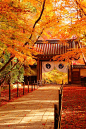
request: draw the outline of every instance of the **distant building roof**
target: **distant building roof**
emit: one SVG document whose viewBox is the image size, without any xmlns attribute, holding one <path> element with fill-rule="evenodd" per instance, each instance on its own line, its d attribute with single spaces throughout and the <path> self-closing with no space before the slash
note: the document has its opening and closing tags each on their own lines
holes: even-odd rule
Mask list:
<svg viewBox="0 0 86 129">
<path fill-rule="evenodd" d="M 41 55 L 53 55 L 66 53 L 68 48 L 73 48 L 74 46 L 75 41 L 74 43 L 73 40 L 74 39 L 67 39 L 63 41 L 61 41 L 57 39 L 58 40 L 54 39 L 56 40 L 48 40 L 44 41 L 42 40 L 38 40 L 35 45 L 37 51 L 40 52 Z M 65 44 L 67 44 L 68 42 L 68 45 L 65 46 Z"/>
</svg>

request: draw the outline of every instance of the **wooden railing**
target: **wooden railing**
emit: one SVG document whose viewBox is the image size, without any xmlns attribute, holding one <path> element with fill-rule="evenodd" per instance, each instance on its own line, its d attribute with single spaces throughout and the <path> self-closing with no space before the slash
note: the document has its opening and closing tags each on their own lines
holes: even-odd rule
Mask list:
<svg viewBox="0 0 86 129">
<path fill-rule="evenodd" d="M 34 80 L 34 82 L 29 82 L 28 80 L 28 85 L 25 84 L 25 82 L 22 83 L 20 88 L 19 83 L 14 84 L 17 86 L 14 88 L 13 87 L 9 82 L 6 86 L 5 84 L 2 86 L 4 94 L 4 96 L 1 96 L 2 92 L 1 90 L 0 92 L 0 99 L 2 102 L 4 98 L 4 101 L 6 101 L 10 100 L 16 97 L 19 97 L 22 95 L 26 95 L 25 94 L 30 92 L 36 89 L 38 89 L 39 86 L 42 86 L 42 81 L 37 81 L 37 84 Z M 6 90 L 6 95 L 8 96 L 5 96 L 5 92 Z M 12 91 L 13 89 L 14 91 L 14 92 Z M 4 88 L 5 86 L 5 90 Z M 15 89 L 16 90 L 14 90 L 14 89 Z M 7 95 L 7 93 L 8 93 L 8 94 Z M 7 100 L 5 100 L 5 99 L 6 99 Z M 14 96 L 15 96 L 15 97 L 14 97 Z"/>
<path fill-rule="evenodd" d="M 59 108 L 55 103 L 54 108 L 54 129 L 61 129 L 61 117 L 62 107 L 62 103 L 63 89 L 63 84 L 62 84 L 59 91 Z"/>
</svg>

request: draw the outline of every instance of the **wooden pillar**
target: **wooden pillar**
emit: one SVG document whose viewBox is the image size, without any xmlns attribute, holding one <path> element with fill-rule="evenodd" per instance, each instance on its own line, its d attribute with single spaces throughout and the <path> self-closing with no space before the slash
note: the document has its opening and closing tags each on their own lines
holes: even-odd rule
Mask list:
<svg viewBox="0 0 86 129">
<path fill-rule="evenodd" d="M 68 85 L 70 81 L 69 80 L 69 67 L 68 70 Z"/>
<path fill-rule="evenodd" d="M 60 46 L 60 54 L 62 54 L 61 51 L 61 43 Z"/>
<path fill-rule="evenodd" d="M 70 70 L 70 74 L 71 84 L 72 82 L 72 72 L 73 68 L 72 70 L 72 64 Z"/>
<path fill-rule="evenodd" d="M 37 61 L 37 80 L 40 80 L 40 73 L 39 75 L 40 71 L 40 69 L 39 58 Z"/>
<path fill-rule="evenodd" d="M 40 69 L 40 80 L 42 80 L 42 61 L 40 61 L 40 67 L 39 65 Z"/>
<path fill-rule="evenodd" d="M 72 83 L 72 67 L 71 65 L 68 69 L 68 84 L 71 83 Z"/>
<path fill-rule="evenodd" d="M 58 46 L 58 50 L 57 48 L 58 51 L 58 55 L 59 53 L 59 43 Z"/>
<path fill-rule="evenodd" d="M 33 83 L 31 81 L 31 76 L 29 76 L 29 84 Z"/>
</svg>

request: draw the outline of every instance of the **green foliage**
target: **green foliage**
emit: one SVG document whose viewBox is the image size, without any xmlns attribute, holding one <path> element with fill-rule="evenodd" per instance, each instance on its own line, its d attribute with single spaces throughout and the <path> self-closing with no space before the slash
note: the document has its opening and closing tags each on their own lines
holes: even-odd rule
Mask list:
<svg viewBox="0 0 86 129">
<path fill-rule="evenodd" d="M 23 82 L 24 80 L 24 69 L 23 65 L 20 69 L 20 64 L 16 65 L 16 66 L 11 73 L 11 81 L 10 79 L 11 83 L 19 82 Z"/>
<path fill-rule="evenodd" d="M 36 8 L 30 3 L 32 2 L 21 0 L 20 2 L 16 0 L 12 0 L 9 4 L 10 4 L 10 6 L 23 9 L 26 11 L 29 11 L 34 13 L 35 11 L 36 13 Z"/>
<path fill-rule="evenodd" d="M 15 64 L 17 62 L 17 58 L 14 58 L 14 60 L 10 62 L 8 66 L 0 73 L 0 80 L 4 79 L 6 75 L 6 80 L 4 81 L 8 82 L 9 79 L 10 81 L 10 83 L 21 82 L 25 81 L 24 80 L 24 68 L 19 62 L 12 70 L 12 68 Z M 2 68 L 9 59 L 10 58 L 10 54 L 5 50 L 5 54 L 0 58 L 0 68 Z M 10 70 L 10 75 L 9 73 Z"/>
</svg>

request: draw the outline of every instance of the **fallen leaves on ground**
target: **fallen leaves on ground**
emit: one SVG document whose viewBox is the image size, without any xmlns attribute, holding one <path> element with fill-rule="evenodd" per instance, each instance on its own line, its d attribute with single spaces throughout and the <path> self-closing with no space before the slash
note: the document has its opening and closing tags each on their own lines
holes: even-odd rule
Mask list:
<svg viewBox="0 0 86 129">
<path fill-rule="evenodd" d="M 63 96 L 62 109 L 62 113 L 61 124 L 61 128 L 64 129 L 86 129 L 86 87 L 71 86 L 69 87 L 64 87 L 63 90 Z"/>
</svg>

